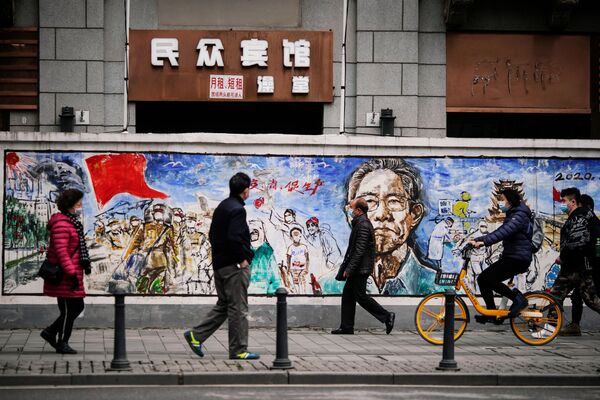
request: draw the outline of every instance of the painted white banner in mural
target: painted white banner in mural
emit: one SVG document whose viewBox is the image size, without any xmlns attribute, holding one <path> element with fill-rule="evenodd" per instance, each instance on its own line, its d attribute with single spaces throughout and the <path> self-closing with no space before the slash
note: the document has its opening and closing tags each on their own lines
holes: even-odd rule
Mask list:
<svg viewBox="0 0 600 400">
<path fill-rule="evenodd" d="M 518 189 L 544 226 L 546 237 L 542 250 L 536 254 L 528 273 L 515 279 L 523 291 L 550 287 L 558 270 L 556 260 L 560 228 L 566 216 L 560 214 L 554 197 L 557 190 L 573 185 L 597 199 L 599 195 L 600 163 L 596 160 L 483 158 L 413 158 L 233 156 L 165 153 L 5 152 L 3 294 L 40 294 L 42 283 L 36 275 L 47 245 L 46 222 L 56 210 L 54 202 L 59 191 L 70 187 L 84 190 L 84 223 L 93 269 L 86 282 L 89 294 L 106 294 L 111 282 L 125 283 L 131 291 L 142 294 L 215 295 L 210 246 L 207 235 L 215 205 L 228 196 L 228 180 L 232 174 L 241 170 L 252 177 L 251 195 L 246 204 L 254 253 L 250 294 L 272 294 L 277 287 L 285 286 L 295 295 L 340 294 L 344 284 L 333 279 L 345 252 L 350 229 L 343 209 L 348 200 L 359 196 L 367 198 L 376 235 L 376 265 L 368 286 L 370 293 L 386 295 L 424 295 L 440 289 L 433 283 L 437 271 L 457 271 L 461 264 L 459 249 L 468 239 L 495 230 L 505 217 L 496 205 L 500 189 L 507 187 Z M 469 281 L 476 287 L 476 276 L 499 257 L 501 249 L 497 246 L 474 253 Z"/>
</svg>

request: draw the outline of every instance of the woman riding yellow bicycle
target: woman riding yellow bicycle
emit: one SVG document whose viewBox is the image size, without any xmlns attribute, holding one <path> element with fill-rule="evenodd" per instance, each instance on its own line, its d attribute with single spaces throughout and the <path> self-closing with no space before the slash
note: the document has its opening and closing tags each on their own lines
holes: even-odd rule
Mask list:
<svg viewBox="0 0 600 400">
<path fill-rule="evenodd" d="M 530 215 L 529 209 L 523 204 L 515 191 L 504 190 L 501 196 L 500 206 L 506 213 L 504 224 L 497 230 L 488 235 L 479 237 L 462 247 L 461 252 L 464 263 L 459 273 L 438 272 L 435 283 L 444 286 L 453 286 L 457 293 L 465 293 L 467 298 L 473 305 L 478 314 L 475 319 L 479 322 L 487 322 L 502 323 L 505 319 L 509 319 L 511 328 L 516 337 L 523 342 L 530 345 L 545 345 L 556 337 L 562 324 L 562 309 L 554 297 L 546 292 L 531 292 L 524 294 L 510 289 L 501 282 L 527 270 L 531 259 L 531 234 L 528 222 L 529 218 L 525 221 L 522 217 Z M 426 296 L 419 304 L 415 313 L 415 323 L 419 335 L 428 342 L 439 345 L 443 343 L 443 329 L 445 322 L 445 293 L 439 292 Z M 492 265 L 481 274 L 478 280 L 487 308 L 480 304 L 468 282 L 467 276 L 474 246 L 490 245 L 503 239 L 504 250 L 500 260 Z M 456 295 L 454 299 L 454 340 L 458 340 L 463 334 L 470 319 L 469 310 L 463 297 Z M 494 302 L 493 290 L 513 300 L 513 304 L 509 310 L 504 309 L 498 310 Z"/>
<path fill-rule="evenodd" d="M 519 312 L 527 307 L 527 300 L 522 293 L 515 288 L 511 290 L 503 281 L 527 271 L 532 260 L 532 246 L 531 241 L 533 229 L 531 222 L 531 210 L 525 205 L 517 191 L 512 189 L 505 189 L 501 192 L 498 204 L 500 210 L 506 214 L 503 224 L 496 230 L 484 236 L 477 237 L 470 243 L 476 248 L 483 246 L 489 246 L 502 241 L 503 251 L 499 260 L 492 264 L 481 273 L 477 280 L 481 294 L 488 310 L 496 309 L 493 291 L 511 300 L 512 304 L 509 310 L 508 318 L 515 317 Z M 486 317 L 479 322 L 496 322 L 496 317 Z"/>
</svg>

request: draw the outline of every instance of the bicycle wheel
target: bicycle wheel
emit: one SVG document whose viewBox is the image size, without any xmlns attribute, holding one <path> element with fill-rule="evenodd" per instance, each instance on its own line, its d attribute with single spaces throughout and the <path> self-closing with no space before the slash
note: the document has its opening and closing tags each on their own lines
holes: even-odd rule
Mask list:
<svg viewBox="0 0 600 400">
<path fill-rule="evenodd" d="M 428 342 L 437 345 L 442 345 L 443 341 L 445 317 L 445 297 L 443 293 L 434 293 L 424 298 L 419 304 L 415 313 L 415 323 L 417 331 L 422 338 Z M 454 310 L 455 314 L 454 335 L 454 341 L 458 340 L 464 332 L 468 323 L 466 306 L 462 300 L 456 297 Z"/>
<path fill-rule="evenodd" d="M 552 296 L 543 292 L 533 292 L 524 294 L 528 301 L 528 308 L 523 311 L 517 316 L 511 319 L 511 328 L 516 337 L 523 342 L 529 345 L 537 346 L 546 344 L 553 340 L 558 334 L 562 325 L 562 312 L 560 306 Z"/>
</svg>

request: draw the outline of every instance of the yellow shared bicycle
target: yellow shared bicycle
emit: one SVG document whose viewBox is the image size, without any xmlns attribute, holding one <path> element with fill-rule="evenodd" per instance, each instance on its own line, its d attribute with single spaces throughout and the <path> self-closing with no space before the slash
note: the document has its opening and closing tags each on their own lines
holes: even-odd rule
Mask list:
<svg viewBox="0 0 600 400">
<path fill-rule="evenodd" d="M 528 301 L 528 307 L 520 312 L 516 317 L 510 318 L 511 329 L 517 338 L 528 345 L 543 345 L 549 343 L 557 336 L 562 325 L 563 318 L 561 305 L 548 293 L 539 291 L 524 294 Z M 443 292 L 437 292 L 425 297 L 418 305 L 415 315 L 415 322 L 418 333 L 424 339 L 430 343 L 438 345 L 443 344 L 443 337 L 445 318 L 445 297 Z M 487 309 L 479 303 L 468 283 L 466 277 L 470 262 L 470 257 L 473 247 L 467 244 L 461 252 L 464 261 L 461 271 L 457 273 L 438 273 L 436 280 L 437 285 L 454 286 L 457 293 L 462 289 L 478 313 L 484 316 L 495 317 L 497 324 L 508 318 L 509 310 L 505 309 L 495 310 Z M 470 319 L 469 311 L 463 298 L 455 296 L 455 304 L 454 341 L 458 340 L 464 332 Z"/>
</svg>

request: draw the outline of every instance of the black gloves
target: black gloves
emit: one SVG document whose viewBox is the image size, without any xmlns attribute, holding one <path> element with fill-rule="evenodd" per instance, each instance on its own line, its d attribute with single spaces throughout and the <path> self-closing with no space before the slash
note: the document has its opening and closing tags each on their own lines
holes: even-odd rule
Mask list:
<svg viewBox="0 0 600 400">
<path fill-rule="evenodd" d="M 77 275 L 72 275 L 71 274 L 70 279 L 72 283 L 71 290 L 75 290 L 74 291 L 79 289 L 79 281 Z"/>
<path fill-rule="evenodd" d="M 89 275 L 91 272 L 91 264 L 89 260 L 81 260 L 80 263 L 86 275 Z"/>
</svg>

